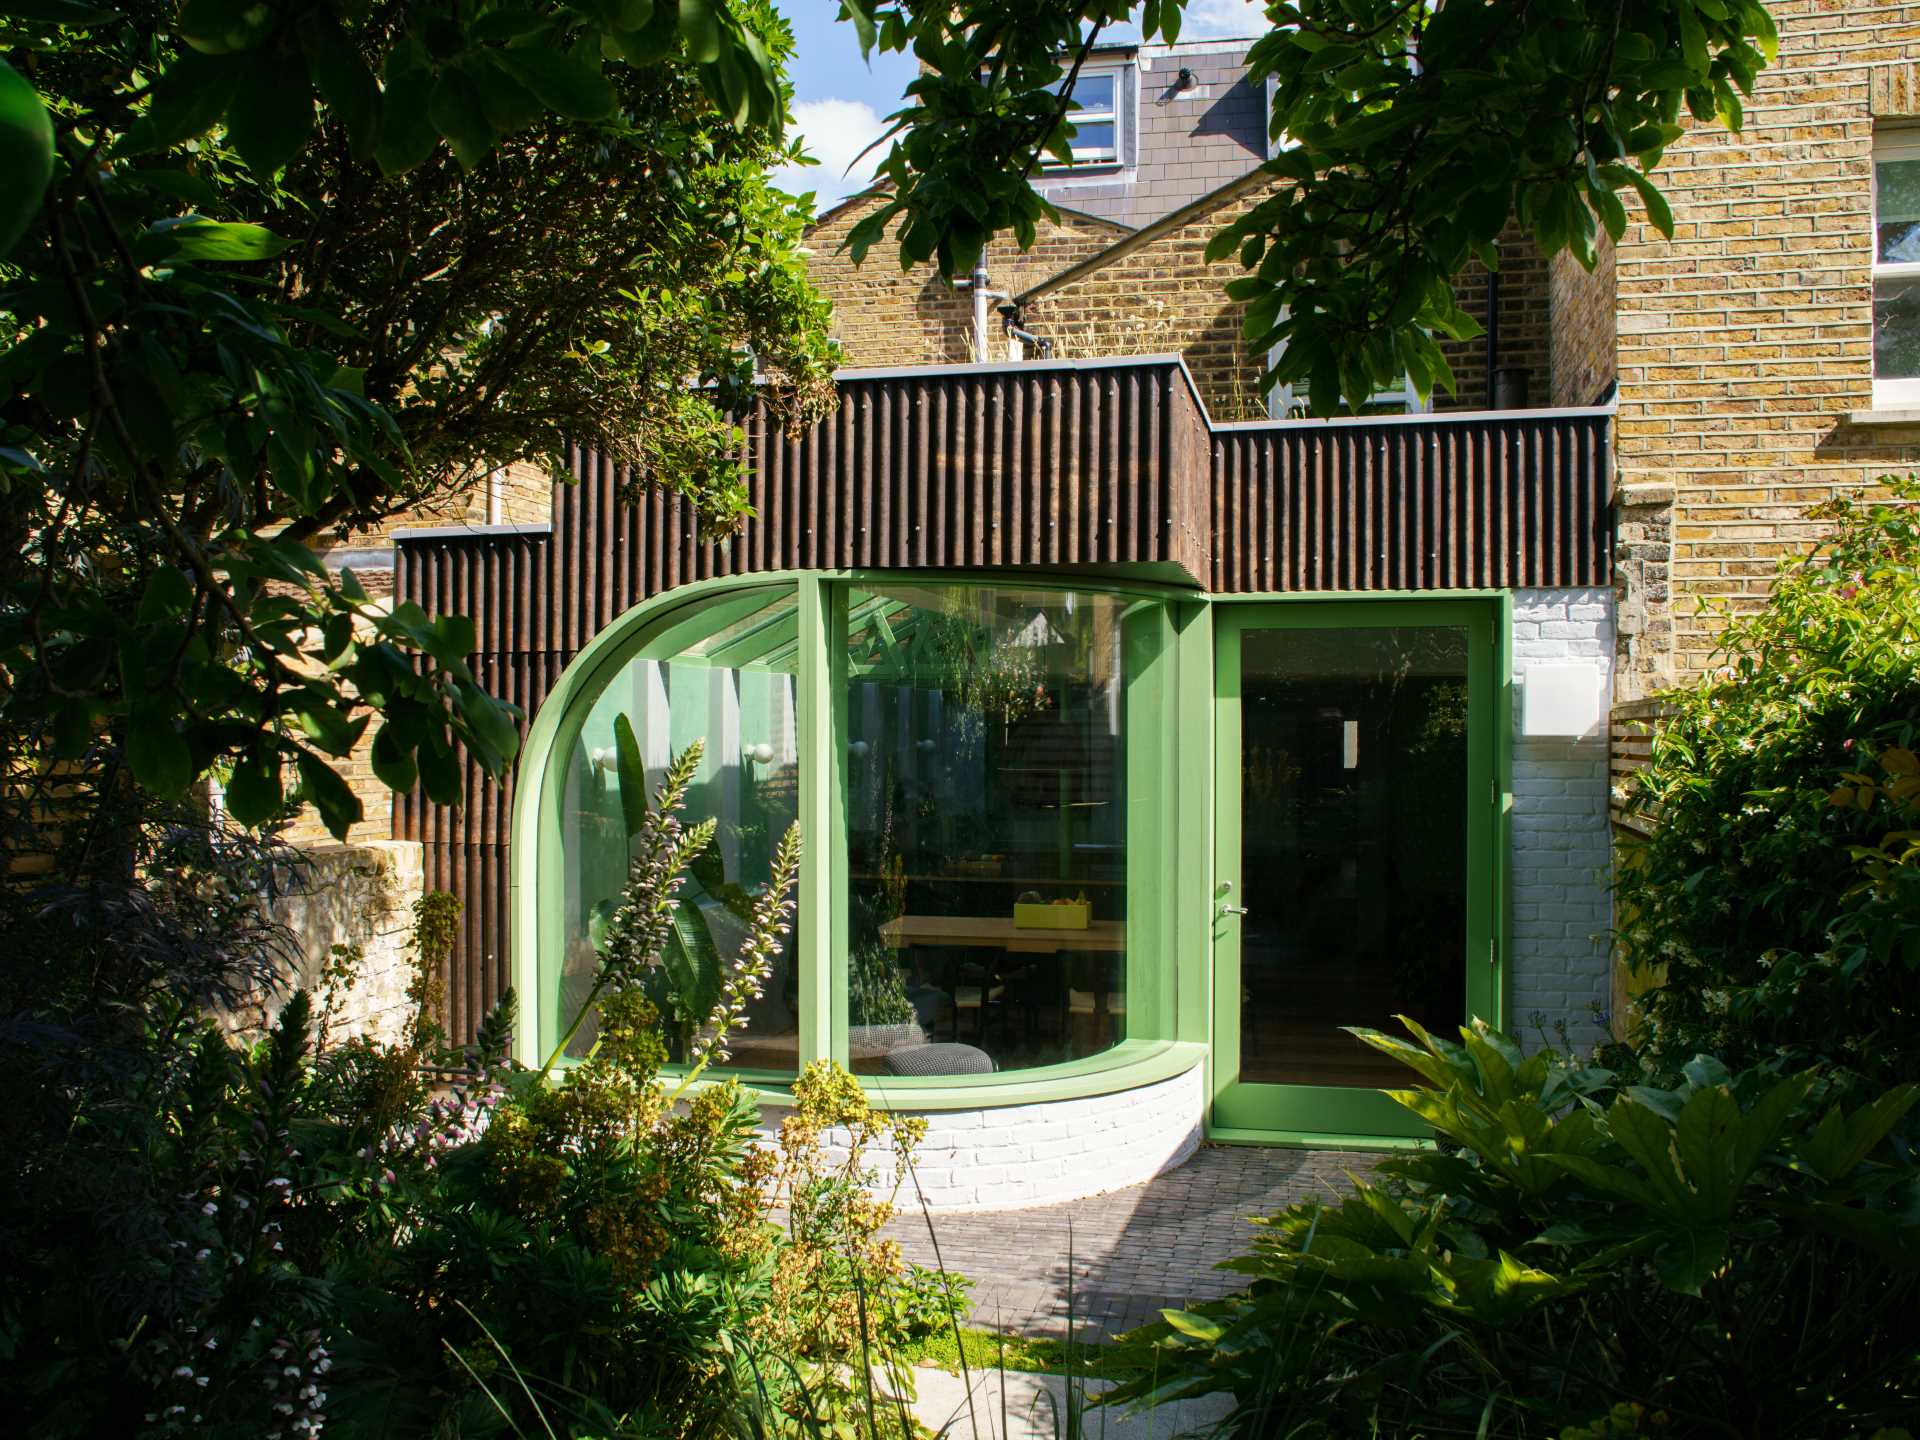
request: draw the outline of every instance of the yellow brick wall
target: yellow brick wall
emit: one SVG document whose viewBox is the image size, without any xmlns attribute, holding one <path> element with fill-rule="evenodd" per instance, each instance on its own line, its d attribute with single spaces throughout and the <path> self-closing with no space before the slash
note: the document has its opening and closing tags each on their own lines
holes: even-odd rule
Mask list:
<svg viewBox="0 0 1920 1440">
<path fill-rule="evenodd" d="M 896 244 L 891 234 L 877 243 L 858 267 L 841 246 L 854 225 L 881 202 L 867 199 L 832 209 L 809 231 L 810 273 L 817 287 L 834 302 L 833 335 L 842 342 L 848 367 L 884 367 L 973 362 L 972 300 L 967 290 L 949 287 L 930 266 L 903 273 L 898 264 Z M 1042 221 L 1034 247 L 1023 254 L 1009 238 L 990 245 L 987 260 L 993 290 L 1014 294 L 1108 246 L 1128 233 L 1125 226 L 1064 210 L 1058 226 Z M 992 334 L 987 360 L 1007 359 L 997 309 L 990 317 Z"/>
<path fill-rule="evenodd" d="M 1616 379 L 1616 248 L 1603 231 L 1595 268 L 1589 272 L 1566 250 L 1555 256 L 1549 265 L 1549 288 L 1552 319 L 1550 341 L 1550 403 L 1558 408 L 1594 405 Z"/>
<path fill-rule="evenodd" d="M 403 529 L 467 525 L 478 526 L 488 523 L 490 486 L 499 495 L 499 524 L 535 524 L 550 521 L 552 479 L 544 467 L 517 461 L 492 480 L 479 480 L 459 494 L 447 496 L 391 516 L 342 540 L 327 536 L 314 546 L 315 551 L 380 549 L 389 544 L 395 531 Z"/>
<path fill-rule="evenodd" d="M 1852 426 L 1848 414 L 1871 406 L 1871 148 L 1876 102 L 1883 117 L 1912 116 L 1920 105 L 1911 65 L 1920 58 L 1920 4 L 1862 0 L 1778 0 L 1770 6 L 1782 37 L 1780 58 L 1759 79 L 1742 136 L 1695 123 L 1657 173 L 1674 207 L 1677 235 L 1670 245 L 1646 226 L 1630 227 L 1618 250 L 1619 480 L 1641 554 L 1622 558 L 1623 663 L 1618 694 L 1624 699 L 1701 674 L 1711 663 L 1718 623 L 1694 613 L 1699 596 L 1746 608 L 1759 603 L 1781 553 L 1800 550 L 1815 532 L 1802 513 L 1819 500 L 1920 466 L 1920 436 Z M 1662 595 L 1658 573 L 1662 544 L 1671 568 L 1671 596 Z"/>
<path fill-rule="evenodd" d="M 1244 273 L 1233 258 L 1208 266 L 1203 255 L 1211 235 L 1267 192 L 1258 190 L 1231 200 L 1077 280 L 1041 297 L 1028 308 L 1029 328 L 1054 340 L 1061 358 L 1171 352 L 1182 354 L 1214 421 L 1264 419 L 1268 410 L 1259 389 L 1260 364 L 1248 355 L 1240 334 L 1243 307 L 1226 299 L 1224 284 Z M 1533 404 L 1543 404 L 1549 369 L 1549 301 L 1546 264 L 1531 243 L 1514 232 L 1501 239 L 1500 347 L 1497 365 L 1528 370 Z M 1488 402 L 1484 339 L 1445 345 L 1456 388 L 1435 395 L 1435 409 L 1485 408 Z M 1456 285 L 1459 302 L 1477 321 L 1486 320 L 1486 272 L 1475 262 Z"/>
</svg>

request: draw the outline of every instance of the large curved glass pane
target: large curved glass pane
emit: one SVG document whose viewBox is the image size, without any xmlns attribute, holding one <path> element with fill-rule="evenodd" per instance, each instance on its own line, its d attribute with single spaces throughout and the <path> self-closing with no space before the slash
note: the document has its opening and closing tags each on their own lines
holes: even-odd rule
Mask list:
<svg viewBox="0 0 1920 1440">
<path fill-rule="evenodd" d="M 959 1074 L 1033 1067 L 1098 1053 L 1127 1034 L 1128 667 L 1138 662 L 1134 615 L 1160 608 L 1107 594 L 1001 585 L 902 585 L 850 590 L 847 599 L 848 1048 L 852 1069 L 879 1075 Z"/>
<path fill-rule="evenodd" d="M 697 860 L 683 890 L 677 932 L 650 983 L 671 1060 L 682 1063 L 706 1038 L 720 983 L 746 934 L 745 915 L 769 880 L 772 850 L 797 813 L 798 757 L 795 717 L 796 604 L 793 592 L 761 590 L 717 598 L 690 612 L 674 612 L 655 641 L 618 670 L 594 700 L 569 754 L 560 813 L 565 917 L 560 973 L 543 977 L 555 1007 L 554 1036 L 563 1033 L 590 994 L 597 966 L 597 941 L 626 880 L 631 848 L 621 789 L 638 783 L 651 807 L 670 760 L 698 739 L 706 747 L 682 817 L 688 825 L 711 817 L 718 822 L 713 844 Z M 797 1058 L 797 977 L 792 934 L 761 994 L 748 1008 L 746 1028 L 733 1034 L 724 1068 L 792 1073 Z M 640 774 L 628 774 L 616 725 L 623 715 L 631 727 Z M 591 1016 L 568 1045 L 569 1055 L 585 1055 L 596 1032 Z"/>
</svg>

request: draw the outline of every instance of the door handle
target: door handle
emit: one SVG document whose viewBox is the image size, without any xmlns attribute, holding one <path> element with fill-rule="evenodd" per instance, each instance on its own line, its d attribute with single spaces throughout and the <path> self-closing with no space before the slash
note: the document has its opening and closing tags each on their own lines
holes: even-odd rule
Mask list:
<svg viewBox="0 0 1920 1440">
<path fill-rule="evenodd" d="M 1249 911 L 1247 907 L 1222 902 L 1218 907 L 1218 914 L 1222 916 L 1230 915 L 1247 915 Z"/>
</svg>

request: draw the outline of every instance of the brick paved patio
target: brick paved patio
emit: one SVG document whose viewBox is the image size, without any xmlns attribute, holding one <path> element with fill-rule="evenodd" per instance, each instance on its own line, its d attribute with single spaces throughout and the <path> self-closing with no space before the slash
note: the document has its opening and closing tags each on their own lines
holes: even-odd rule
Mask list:
<svg viewBox="0 0 1920 1440">
<path fill-rule="evenodd" d="M 1237 1277 L 1213 1267 L 1247 1250 L 1252 1231 L 1246 1217 L 1275 1213 L 1296 1200 L 1345 1188 L 1347 1170 L 1363 1171 L 1377 1158 L 1363 1153 L 1207 1145 L 1182 1167 L 1149 1182 L 1087 1199 L 1032 1209 L 933 1217 L 940 1258 L 947 1268 L 971 1277 L 974 1323 L 1032 1335 L 1065 1334 L 1070 1231 L 1076 1328 L 1111 1336 L 1157 1318 L 1160 1309 L 1218 1297 L 1236 1288 Z M 888 1228 L 911 1260 L 932 1267 L 936 1256 L 924 1216 L 914 1211 L 897 1217 Z"/>
</svg>

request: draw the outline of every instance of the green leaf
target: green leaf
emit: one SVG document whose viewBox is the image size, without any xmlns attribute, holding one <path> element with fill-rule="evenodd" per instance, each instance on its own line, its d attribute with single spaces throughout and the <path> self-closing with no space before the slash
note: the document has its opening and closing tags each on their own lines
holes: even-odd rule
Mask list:
<svg viewBox="0 0 1920 1440">
<path fill-rule="evenodd" d="M 86 29 L 122 19 L 122 12 L 115 9 L 96 7 L 78 3 L 74 0 L 0 0 L 0 15 L 12 19 L 44 21 L 74 29 Z"/>
<path fill-rule="evenodd" d="M 460 769 L 457 758 L 450 749 L 443 749 L 430 740 L 418 747 L 416 758 L 421 784 L 429 800 L 438 805 L 457 806 L 461 798 Z"/>
<path fill-rule="evenodd" d="M 509 74 L 493 53 L 479 49 L 468 53 L 462 61 L 478 88 L 487 120 L 496 137 L 508 137 L 538 122 L 547 112 L 546 107 L 528 90 Z"/>
<path fill-rule="evenodd" d="M 628 838 L 639 834 L 644 824 L 648 811 L 644 760 L 631 723 L 626 713 L 616 715 L 613 727 L 620 798 Z"/>
<path fill-rule="evenodd" d="M 271 32 L 275 18 L 273 8 L 262 0 L 188 0 L 180 12 L 179 29 L 190 45 L 205 54 L 216 55 L 251 50 Z"/>
<path fill-rule="evenodd" d="M 1747 1175 L 1738 1170 L 1739 1151 L 1735 1143 L 1744 1122 L 1737 1102 L 1729 1089 L 1719 1086 L 1697 1090 L 1684 1107 L 1673 1136 L 1682 1170 L 1694 1193 L 1693 1214 L 1721 1221 L 1731 1216 L 1737 1192 Z"/>
<path fill-rule="evenodd" d="M 279 173 L 301 150 L 312 133 L 314 122 L 314 90 L 303 58 L 290 57 L 276 64 L 255 62 L 249 66 L 239 84 L 227 116 L 229 138 L 252 170 L 263 176 Z"/>
<path fill-rule="evenodd" d="M 1683 59 L 1687 69 L 1692 76 L 1703 79 L 1708 75 L 1709 58 L 1705 32 L 1691 0 L 1679 0 L 1675 7 L 1680 33 Z"/>
<path fill-rule="evenodd" d="M 317 10 L 303 20 L 300 33 L 312 76 L 321 96 L 347 130 L 353 157 L 363 161 L 373 157 L 378 136 L 380 97 L 378 83 L 359 50 L 333 17 Z"/>
<path fill-rule="evenodd" d="M 0 187 L 0 257 L 4 257 L 24 234 L 39 211 L 43 195 L 52 176 L 54 161 L 54 134 L 50 117 L 34 88 L 4 60 L 0 58 L 0 175 L 7 177 Z"/>
<path fill-rule="evenodd" d="M 698 64 L 713 64 L 721 55 L 721 31 L 718 17 L 712 4 L 705 0 L 678 0 L 678 27 L 690 58 Z"/>
<path fill-rule="evenodd" d="M 148 625 L 164 624 L 184 617 L 192 605 L 195 589 L 185 572 L 172 566 L 162 566 L 154 571 L 143 592 L 138 614 L 139 622 Z"/>
<path fill-rule="evenodd" d="M 496 51 L 496 59 L 537 98 L 565 118 L 590 121 L 606 118 L 616 107 L 617 97 L 597 58 L 582 50 L 568 54 L 545 48 L 529 47 Z"/>
<path fill-rule="evenodd" d="M 1671 208 L 1664 195 L 1651 179 L 1637 168 L 1629 166 L 1627 170 L 1627 179 L 1637 192 L 1647 212 L 1649 222 L 1665 239 L 1672 240 L 1674 231 L 1674 219 Z"/>
<path fill-rule="evenodd" d="M 475 757 L 484 761 L 489 770 L 497 772 L 518 751 L 519 737 L 512 710 L 470 683 L 458 682 L 455 687 L 461 715 L 481 751 Z"/>
<path fill-rule="evenodd" d="M 877 29 L 873 13 L 874 0 L 841 0 L 839 19 L 850 23 L 854 28 L 863 58 L 870 58 L 877 39 Z"/>
<path fill-rule="evenodd" d="M 175 796 L 185 791 L 195 775 L 190 748 L 176 727 L 173 716 L 165 706 L 137 706 L 128 721 L 125 749 L 127 762 L 139 784 L 164 795 Z"/>
<path fill-rule="evenodd" d="M 388 177 L 404 173 L 425 162 L 440 142 L 440 134 L 430 118 L 432 79 L 430 72 L 422 67 L 389 74 L 381 103 L 379 129 L 374 158 Z"/>
<path fill-rule="evenodd" d="M 443 69 L 431 95 L 428 114 L 437 130 L 446 137 L 463 168 L 471 171 L 491 151 L 495 138 L 480 89 L 469 76 L 455 65 Z"/>
<path fill-rule="evenodd" d="M 149 262 L 176 259 L 194 262 L 253 261 L 276 257 L 293 243 L 263 226 L 249 223 L 217 222 L 193 216 L 157 222 L 141 237 L 136 248 L 141 259 Z"/>
<path fill-rule="evenodd" d="M 317 757 L 303 751 L 297 755 L 297 765 L 303 796 L 317 810 L 330 833 L 338 840 L 345 841 L 351 826 L 362 818 L 362 804 L 341 776 Z"/>
<path fill-rule="evenodd" d="M 262 743 L 249 751 L 239 759 L 225 788 L 225 804 L 230 813 L 242 826 L 255 827 L 270 819 L 281 807 L 284 800 L 278 751 Z"/>
<path fill-rule="evenodd" d="M 398 793 L 412 792 L 418 778 L 418 771 L 411 753 L 401 742 L 398 731 L 391 723 L 383 724 L 375 736 L 370 749 L 370 765 L 376 778 L 384 785 Z"/>
<path fill-rule="evenodd" d="M 129 127 L 127 135 L 116 148 L 116 154 L 133 154 L 162 149 L 206 133 L 224 117 L 248 63 L 243 57 L 205 55 L 193 49 L 183 49 L 153 84 L 146 115 Z"/>
<path fill-rule="evenodd" d="M 1209 1317 L 1192 1312 L 1174 1309 L 1164 1309 L 1159 1312 L 1168 1325 L 1179 1333 L 1208 1344 L 1217 1343 L 1226 1333 L 1223 1325 Z"/>
<path fill-rule="evenodd" d="M 1905 1084 L 1894 1087 L 1845 1118 L 1837 1105 L 1827 1112 L 1811 1135 L 1800 1141 L 1799 1153 L 1822 1180 L 1832 1185 L 1848 1178 L 1911 1108 L 1920 1096 L 1920 1086 Z"/>
</svg>

